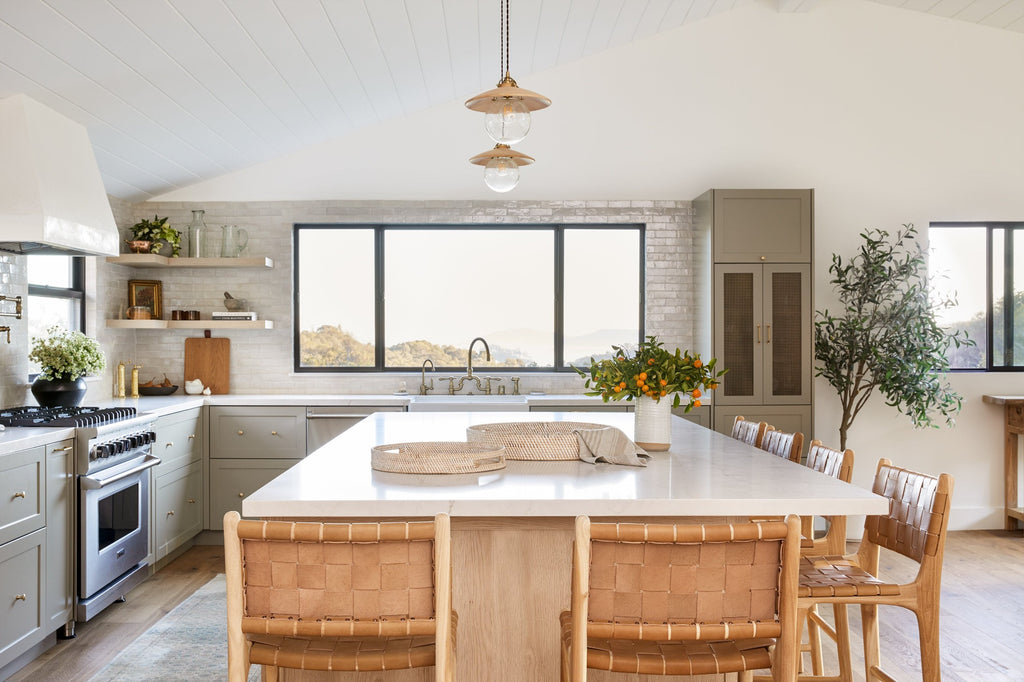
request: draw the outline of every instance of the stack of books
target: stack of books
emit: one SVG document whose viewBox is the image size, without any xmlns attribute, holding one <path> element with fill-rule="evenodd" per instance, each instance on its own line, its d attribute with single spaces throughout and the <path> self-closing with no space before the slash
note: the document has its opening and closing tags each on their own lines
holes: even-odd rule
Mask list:
<svg viewBox="0 0 1024 682">
<path fill-rule="evenodd" d="M 213 311 L 211 318 L 213 320 L 248 320 L 253 321 L 257 320 L 257 313 L 248 311 Z"/>
</svg>

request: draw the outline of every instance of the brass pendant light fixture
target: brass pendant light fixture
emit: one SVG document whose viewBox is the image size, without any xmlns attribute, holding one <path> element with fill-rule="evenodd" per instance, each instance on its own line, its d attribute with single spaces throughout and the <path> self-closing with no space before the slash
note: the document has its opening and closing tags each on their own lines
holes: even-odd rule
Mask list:
<svg viewBox="0 0 1024 682">
<path fill-rule="evenodd" d="M 484 92 L 466 101 L 465 107 L 485 114 L 485 129 L 490 137 L 497 143 L 494 148 L 472 157 L 469 162 L 485 167 L 484 179 L 489 188 L 498 192 L 508 192 L 518 184 L 519 167 L 533 162 L 534 158 L 511 149 L 510 145 L 520 142 L 529 133 L 531 122 L 531 112 L 545 108 L 551 104 L 551 100 L 537 93 L 519 87 L 510 74 L 509 61 L 509 0 L 500 0 L 500 37 L 499 56 L 501 79 L 495 88 Z"/>
</svg>

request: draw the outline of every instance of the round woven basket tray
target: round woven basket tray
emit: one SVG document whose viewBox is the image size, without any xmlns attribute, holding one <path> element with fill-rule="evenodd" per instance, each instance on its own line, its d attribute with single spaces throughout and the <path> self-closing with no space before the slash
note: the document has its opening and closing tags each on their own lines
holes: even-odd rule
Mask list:
<svg viewBox="0 0 1024 682">
<path fill-rule="evenodd" d="M 558 422 L 505 422 L 474 425 L 467 427 L 467 440 L 472 443 L 482 443 L 505 446 L 505 458 L 512 460 L 573 460 L 579 458 L 579 445 L 574 430 L 605 428 L 607 425 L 581 422 L 560 421 Z"/>
<path fill-rule="evenodd" d="M 504 453 L 505 448 L 499 445 L 457 442 L 431 441 L 376 445 L 371 450 L 371 466 L 374 470 L 397 473 L 440 474 L 473 473 L 489 471 L 505 468 L 506 464 Z"/>
</svg>

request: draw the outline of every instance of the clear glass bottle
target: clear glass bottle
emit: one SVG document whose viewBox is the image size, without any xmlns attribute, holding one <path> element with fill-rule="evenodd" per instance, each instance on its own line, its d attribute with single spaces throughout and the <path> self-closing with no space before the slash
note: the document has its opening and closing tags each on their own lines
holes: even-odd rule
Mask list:
<svg viewBox="0 0 1024 682">
<path fill-rule="evenodd" d="M 220 254 L 209 253 L 209 231 L 205 223 L 203 218 L 205 210 L 192 210 L 193 217 L 188 229 L 189 244 L 188 255 L 193 258 L 216 256 Z"/>
</svg>

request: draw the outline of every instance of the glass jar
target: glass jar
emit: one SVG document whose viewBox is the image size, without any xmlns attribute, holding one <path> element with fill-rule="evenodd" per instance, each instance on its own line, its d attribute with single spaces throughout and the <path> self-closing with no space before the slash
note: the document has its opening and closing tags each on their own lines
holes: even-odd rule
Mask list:
<svg viewBox="0 0 1024 682">
<path fill-rule="evenodd" d="M 192 221 L 188 227 L 188 258 L 208 258 L 219 254 L 210 253 L 210 235 L 205 222 L 203 222 L 203 214 L 207 212 L 199 208 L 192 211 Z"/>
</svg>

